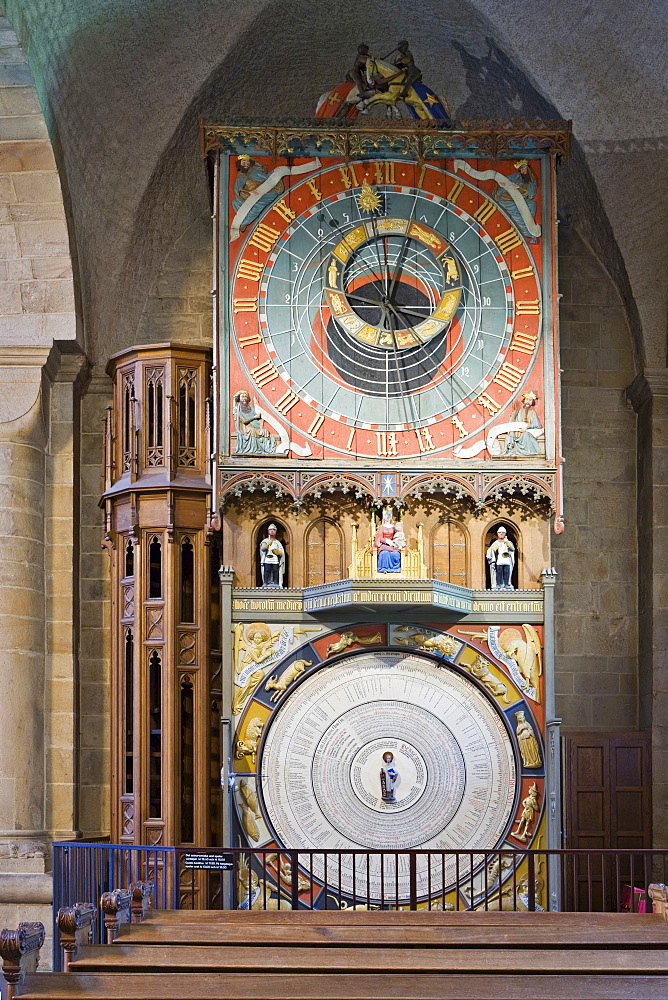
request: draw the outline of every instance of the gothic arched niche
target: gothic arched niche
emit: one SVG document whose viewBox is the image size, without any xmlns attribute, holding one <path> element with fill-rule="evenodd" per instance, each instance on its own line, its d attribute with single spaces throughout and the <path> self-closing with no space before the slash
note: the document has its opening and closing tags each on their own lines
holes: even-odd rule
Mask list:
<svg viewBox="0 0 668 1000">
<path fill-rule="evenodd" d="M 320 518 L 309 525 L 306 536 L 304 578 L 305 586 L 310 586 L 337 581 L 343 578 L 343 538 L 341 530 L 335 522 L 328 518 Z"/>
<path fill-rule="evenodd" d="M 463 526 L 455 521 L 449 519 L 442 523 L 438 523 L 432 530 L 430 539 L 431 557 L 431 576 L 436 579 L 464 586 L 468 585 L 468 549 L 466 532 Z"/>
<path fill-rule="evenodd" d="M 285 554 L 285 567 L 283 577 L 283 587 L 290 587 L 290 564 L 291 548 L 289 531 L 285 524 L 275 517 L 270 517 L 263 520 L 259 525 L 255 533 L 253 549 L 255 568 L 255 587 L 263 587 L 262 567 L 260 559 L 260 542 L 267 537 L 269 526 L 273 524 L 277 529 L 276 539 L 282 544 Z"/>
<path fill-rule="evenodd" d="M 486 532 L 482 556 L 485 564 L 485 589 L 491 589 L 490 567 L 486 557 L 487 550 L 497 536 L 498 529 L 502 527 L 506 529 L 507 537 L 515 547 L 515 559 L 511 575 L 511 584 L 514 589 L 519 589 L 519 564 L 521 556 L 521 538 L 519 530 L 512 522 L 506 519 L 499 519 L 490 524 Z"/>
</svg>

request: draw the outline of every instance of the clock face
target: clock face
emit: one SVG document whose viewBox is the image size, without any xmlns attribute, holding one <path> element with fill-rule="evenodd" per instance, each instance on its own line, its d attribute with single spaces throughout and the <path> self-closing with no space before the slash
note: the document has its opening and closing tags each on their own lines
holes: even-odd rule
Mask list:
<svg viewBox="0 0 668 1000">
<path fill-rule="evenodd" d="M 260 784 L 265 811 L 280 843 L 318 850 L 374 849 L 447 851 L 489 849 L 502 843 L 513 817 L 518 791 L 518 773 L 510 737 L 501 713 L 473 683 L 450 668 L 439 667 L 428 657 L 394 652 L 356 654 L 316 672 L 296 688 L 274 715 L 261 751 Z M 436 892 L 455 877 L 454 871 L 430 871 L 426 855 L 418 860 L 418 893 Z M 383 894 L 379 856 L 370 858 L 370 872 L 358 873 L 356 890 L 367 894 L 367 876 L 372 898 Z M 341 888 L 351 893 L 355 882 L 350 855 L 342 859 Z M 314 855 L 314 866 L 324 867 L 324 854 Z M 394 872 L 387 871 L 387 885 L 394 887 Z M 326 877 L 314 869 L 315 877 Z"/>
<path fill-rule="evenodd" d="M 309 445 L 310 453 L 404 458 L 449 451 L 473 438 L 516 406 L 540 352 L 541 295 L 538 269 L 528 244 L 504 209 L 459 174 L 428 164 L 360 161 L 317 169 L 298 182 L 237 241 L 231 304 L 234 358 L 240 381 L 232 390 L 245 389 L 289 429 L 290 436 Z"/>
</svg>

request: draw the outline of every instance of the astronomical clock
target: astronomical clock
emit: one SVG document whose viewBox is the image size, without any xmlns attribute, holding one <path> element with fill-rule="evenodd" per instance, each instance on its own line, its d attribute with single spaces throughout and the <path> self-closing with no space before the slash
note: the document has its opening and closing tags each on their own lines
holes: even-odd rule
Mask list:
<svg viewBox="0 0 668 1000">
<path fill-rule="evenodd" d="M 215 234 L 213 367 L 206 351 L 183 345 L 140 346 L 111 360 L 115 396 L 107 433 L 106 537 L 112 563 L 114 606 L 113 836 L 119 842 L 240 848 L 234 874 L 222 882 L 226 905 L 248 908 L 330 907 L 558 907 L 559 881 L 536 849 L 560 846 L 558 719 L 554 715 L 552 530 L 561 531 L 555 185 L 557 160 L 568 154 L 568 122 L 452 122 L 445 101 L 423 82 L 406 42 L 390 58 L 378 61 L 361 45 L 348 78 L 319 99 L 315 117 L 299 122 L 227 122 L 202 125 L 202 143 L 212 185 Z M 199 874 L 189 883 L 193 906 L 205 895 Z"/>
</svg>

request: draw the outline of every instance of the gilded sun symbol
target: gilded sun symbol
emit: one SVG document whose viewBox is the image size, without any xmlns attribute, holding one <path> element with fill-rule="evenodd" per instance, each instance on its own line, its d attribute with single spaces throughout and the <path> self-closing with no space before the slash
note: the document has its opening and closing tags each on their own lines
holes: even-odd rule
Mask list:
<svg viewBox="0 0 668 1000">
<path fill-rule="evenodd" d="M 366 179 L 363 182 L 361 192 L 357 199 L 360 210 L 368 212 L 375 212 L 380 208 L 381 202 L 380 196 L 373 190 Z"/>
</svg>

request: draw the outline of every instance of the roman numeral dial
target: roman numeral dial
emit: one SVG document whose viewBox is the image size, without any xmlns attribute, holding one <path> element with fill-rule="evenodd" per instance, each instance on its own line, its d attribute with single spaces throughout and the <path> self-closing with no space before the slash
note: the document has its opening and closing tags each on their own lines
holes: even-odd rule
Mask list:
<svg viewBox="0 0 668 1000">
<path fill-rule="evenodd" d="M 322 159 L 323 167 L 289 182 L 235 243 L 228 311 L 231 344 L 230 365 L 241 388 L 262 399 L 265 412 L 290 435 L 309 441 L 314 455 L 358 456 L 381 461 L 440 459 L 499 419 L 537 372 L 541 356 L 542 299 L 538 259 L 515 222 L 495 197 L 493 185 L 477 186 L 469 178 L 430 162 L 416 163 L 387 160 Z"/>
</svg>

